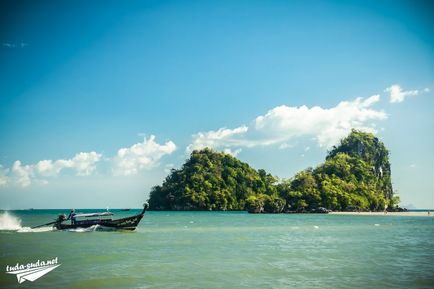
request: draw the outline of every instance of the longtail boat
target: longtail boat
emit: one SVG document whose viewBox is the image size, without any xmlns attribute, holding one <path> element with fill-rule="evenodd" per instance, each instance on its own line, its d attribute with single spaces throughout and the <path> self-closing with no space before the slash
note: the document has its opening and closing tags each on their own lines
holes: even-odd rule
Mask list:
<svg viewBox="0 0 434 289">
<path fill-rule="evenodd" d="M 64 230 L 82 228 L 88 228 L 92 226 L 97 225 L 105 227 L 112 229 L 127 230 L 135 230 L 145 213 L 148 206 L 147 204 L 143 204 L 143 210 L 139 214 L 132 216 L 118 219 L 104 218 L 114 214 L 110 212 L 95 213 L 85 214 L 76 214 L 74 219 L 69 223 L 65 214 L 59 215 L 55 222 L 52 222 L 53 226 L 54 227 L 59 230 Z M 81 221 L 80 218 L 85 218 Z"/>
</svg>

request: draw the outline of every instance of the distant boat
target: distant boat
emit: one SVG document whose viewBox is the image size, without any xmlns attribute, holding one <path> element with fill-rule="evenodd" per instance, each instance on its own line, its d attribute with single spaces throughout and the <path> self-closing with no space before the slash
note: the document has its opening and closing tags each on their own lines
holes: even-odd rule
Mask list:
<svg viewBox="0 0 434 289">
<path fill-rule="evenodd" d="M 145 213 L 148 206 L 147 204 L 144 204 L 143 209 L 140 214 L 129 217 L 117 219 L 105 218 L 113 215 L 113 213 L 109 212 L 92 213 L 82 214 L 75 214 L 75 221 L 71 221 L 71 223 L 66 223 L 67 219 L 66 215 L 64 214 L 59 215 L 55 222 L 49 223 L 54 225 L 52 226 L 59 230 L 64 230 L 82 228 L 87 228 L 92 226 L 97 225 L 113 229 L 126 230 L 135 230 Z"/>
<path fill-rule="evenodd" d="M 129 211 L 132 209 L 128 208 L 122 208 L 124 209 L 120 209 L 120 211 Z"/>
</svg>

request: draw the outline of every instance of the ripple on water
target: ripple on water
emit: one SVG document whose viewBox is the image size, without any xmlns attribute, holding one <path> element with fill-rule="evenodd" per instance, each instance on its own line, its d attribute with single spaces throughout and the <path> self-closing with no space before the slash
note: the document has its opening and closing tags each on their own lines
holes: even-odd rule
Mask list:
<svg viewBox="0 0 434 289">
<path fill-rule="evenodd" d="M 429 288 L 429 284 L 434 284 L 434 249 L 432 243 L 434 236 L 433 219 L 384 217 L 339 216 L 260 215 L 213 213 L 151 212 L 143 221 L 135 232 L 100 233 L 95 227 L 87 234 L 56 233 L 50 234 L 18 234 L 14 232 L 1 233 L 1 251 L 3 259 L 12 264 L 19 258 L 34 258 L 58 256 L 62 263 L 62 269 L 56 271 L 56 278 L 49 279 L 53 288 L 147 288 L 316 288 Z M 21 218 L 20 229 L 46 222 L 54 217 L 44 211 L 43 217 L 29 213 L 14 213 L 9 214 Z"/>
</svg>

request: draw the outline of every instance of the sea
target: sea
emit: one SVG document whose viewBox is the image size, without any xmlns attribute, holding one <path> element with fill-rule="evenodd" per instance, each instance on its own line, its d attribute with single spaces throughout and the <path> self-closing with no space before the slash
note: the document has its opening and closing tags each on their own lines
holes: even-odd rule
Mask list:
<svg viewBox="0 0 434 289">
<path fill-rule="evenodd" d="M 34 210 L 0 211 L 0 288 L 194 288 L 434 288 L 434 217 L 325 215 L 321 214 L 250 214 L 243 212 L 147 212 L 135 232 L 109 231 L 97 226 L 91 228 L 66 231 L 57 231 L 48 226 L 36 229 L 30 227 L 52 221 L 60 213 L 68 214 L 68 210 Z M 6 274 L 6 267 L 54 259 L 58 260 L 60 266 L 32 282 L 27 280 L 19 285 L 16 274 Z M 112 210 L 116 218 L 137 214 L 140 210 L 124 211 Z M 83 213 L 104 210 L 76 210 Z"/>
</svg>

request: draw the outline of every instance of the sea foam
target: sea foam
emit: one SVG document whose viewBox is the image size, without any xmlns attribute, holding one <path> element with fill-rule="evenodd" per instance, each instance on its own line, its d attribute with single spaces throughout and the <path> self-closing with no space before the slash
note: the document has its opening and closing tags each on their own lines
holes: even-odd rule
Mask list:
<svg viewBox="0 0 434 289">
<path fill-rule="evenodd" d="M 20 219 L 14 216 L 10 215 L 8 211 L 3 212 L 5 213 L 0 214 L 0 230 L 16 231 L 21 229 L 22 228 Z"/>
<path fill-rule="evenodd" d="M 81 233 L 86 232 L 105 231 L 112 231 L 113 229 L 114 228 L 110 228 L 98 225 L 98 224 L 94 225 L 93 225 L 87 228 L 81 228 L 69 229 L 66 231 L 73 232 Z"/>
<path fill-rule="evenodd" d="M 33 232 L 43 232 L 52 231 L 54 227 L 49 227 L 47 226 L 34 229 L 33 229 L 29 227 L 22 227 L 21 224 L 21 219 L 12 215 L 7 211 L 4 211 L 6 212 L 0 214 L 0 231 L 14 231 L 22 233 Z"/>
</svg>

